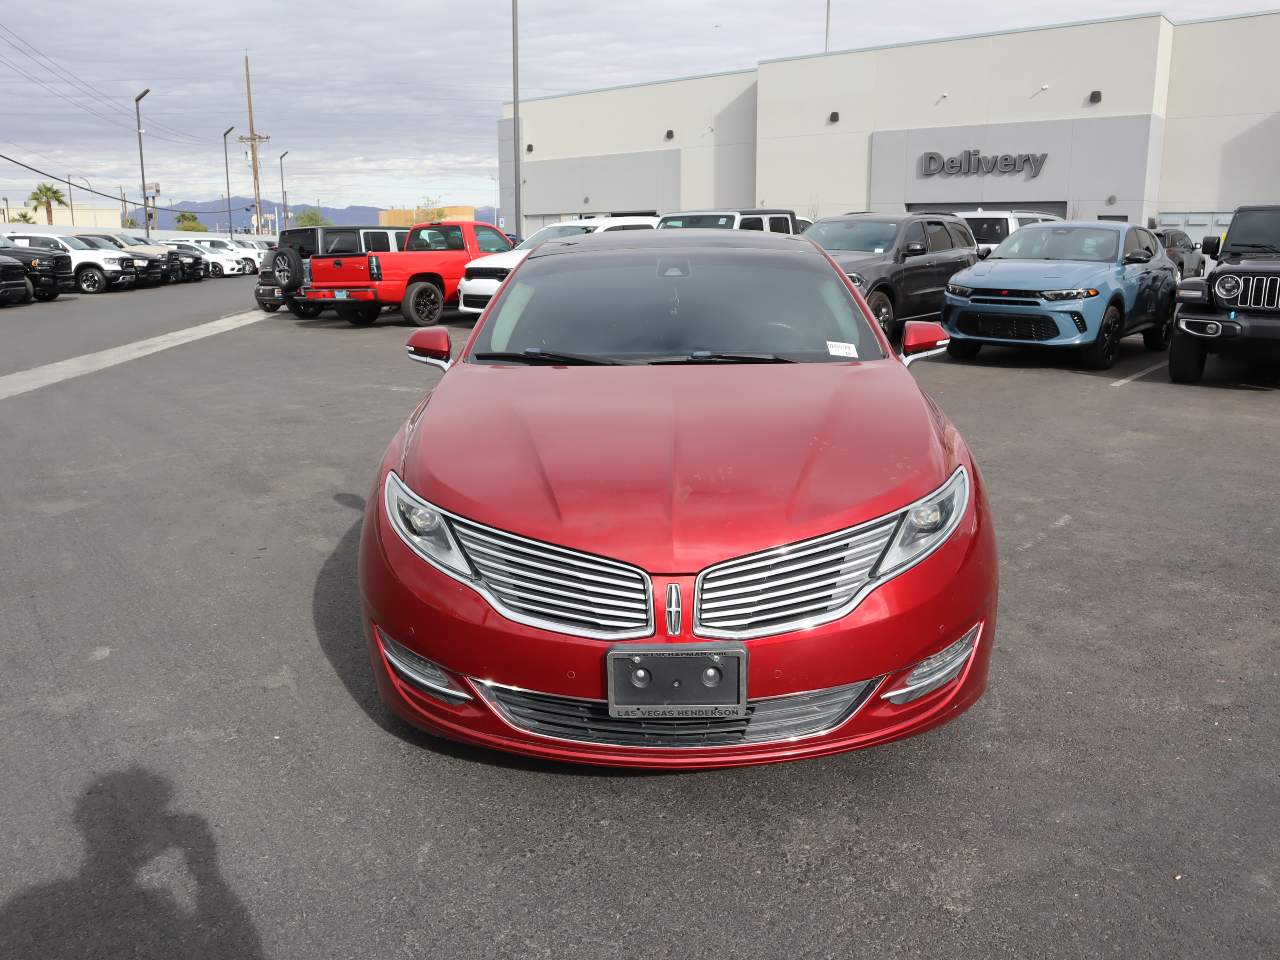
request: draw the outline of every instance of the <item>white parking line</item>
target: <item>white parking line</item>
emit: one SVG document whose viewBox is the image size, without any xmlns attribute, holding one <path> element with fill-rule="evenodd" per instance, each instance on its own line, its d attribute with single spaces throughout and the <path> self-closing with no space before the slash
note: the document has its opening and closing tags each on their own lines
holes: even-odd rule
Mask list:
<svg viewBox="0 0 1280 960">
<path fill-rule="evenodd" d="M 0 400 L 23 394 L 70 379 L 98 371 L 164 350 L 235 329 L 257 322 L 270 316 L 262 311 L 256 310 L 228 316 L 213 321 L 150 338 L 5 375 L 0 377 Z"/>
<path fill-rule="evenodd" d="M 1163 361 L 1159 363 L 1123 378 L 1112 381 L 1109 386 L 1121 386 L 1132 382 L 1158 370 L 1164 369 L 1167 365 L 1167 361 Z"/>
</svg>

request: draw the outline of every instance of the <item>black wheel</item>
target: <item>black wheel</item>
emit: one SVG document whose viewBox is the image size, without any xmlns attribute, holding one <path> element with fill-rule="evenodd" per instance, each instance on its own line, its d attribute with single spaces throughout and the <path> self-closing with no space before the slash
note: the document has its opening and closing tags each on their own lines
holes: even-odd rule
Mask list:
<svg viewBox="0 0 1280 960">
<path fill-rule="evenodd" d="M 213 278 L 223 278 L 224 272 L 223 266 L 219 263 L 214 262 L 211 266 L 210 271 Z"/>
<path fill-rule="evenodd" d="M 895 320 L 893 303 L 883 291 L 875 291 L 866 297 L 867 303 L 885 335 L 891 341 L 895 341 L 898 333 L 897 324 Z"/>
<path fill-rule="evenodd" d="M 379 304 L 371 303 L 353 307 L 342 307 L 337 312 L 340 317 L 355 326 L 368 326 L 373 324 L 378 318 L 380 311 Z"/>
<path fill-rule="evenodd" d="M 51 291 L 43 290 L 38 290 L 34 292 L 34 298 L 40 302 L 50 302 L 57 299 L 61 292 L 56 290 Z"/>
<path fill-rule="evenodd" d="M 1168 305 L 1156 322 L 1154 326 L 1144 331 L 1142 335 L 1145 348 L 1150 351 L 1158 351 L 1165 350 L 1169 345 L 1174 327 L 1174 299 L 1171 295 Z"/>
<path fill-rule="evenodd" d="M 418 326 L 431 326 L 437 324 L 443 312 L 444 301 L 443 290 L 433 281 L 419 281 L 409 285 L 401 305 L 401 311 L 404 317 Z"/>
<path fill-rule="evenodd" d="M 1114 305 L 1109 305 L 1104 313 L 1097 336 L 1094 342 L 1083 350 L 1083 360 L 1086 367 L 1097 370 L 1111 369 L 1118 357 L 1123 319 L 1120 310 Z"/>
<path fill-rule="evenodd" d="M 274 313 L 278 311 L 280 307 L 279 303 L 265 304 L 259 303 L 260 309 L 268 313 Z"/>
<path fill-rule="evenodd" d="M 105 275 L 101 270 L 95 267 L 90 266 L 82 269 L 76 276 L 76 283 L 78 291 L 82 294 L 89 295 L 98 294 L 104 291 L 107 286 Z"/>
<path fill-rule="evenodd" d="M 1175 383 L 1198 383 L 1202 378 L 1208 352 L 1206 344 L 1194 336 L 1179 330 L 1175 330 L 1169 345 L 1168 371 L 1170 380 Z"/>
<path fill-rule="evenodd" d="M 982 347 L 982 343 L 969 340 L 960 340 L 952 338 L 948 343 L 947 352 L 950 357 L 961 360 L 969 360 L 975 358 L 979 353 Z"/>
<path fill-rule="evenodd" d="M 303 279 L 303 263 L 300 255 L 294 249 L 287 247 L 282 247 L 277 250 L 273 259 L 273 267 L 277 281 L 282 290 L 287 293 L 295 291 L 301 287 Z"/>
<path fill-rule="evenodd" d="M 179 268 L 170 271 L 167 281 L 170 284 L 177 284 L 183 282 L 183 275 L 181 269 Z"/>
<path fill-rule="evenodd" d="M 312 319 L 318 317 L 321 313 L 323 308 L 317 304 L 292 299 L 287 301 L 289 311 L 296 317 L 304 319 Z"/>
<path fill-rule="evenodd" d="M 18 302 L 23 304 L 31 302 L 34 297 L 34 288 L 29 278 L 24 278 L 25 288 L 24 294 Z"/>
</svg>

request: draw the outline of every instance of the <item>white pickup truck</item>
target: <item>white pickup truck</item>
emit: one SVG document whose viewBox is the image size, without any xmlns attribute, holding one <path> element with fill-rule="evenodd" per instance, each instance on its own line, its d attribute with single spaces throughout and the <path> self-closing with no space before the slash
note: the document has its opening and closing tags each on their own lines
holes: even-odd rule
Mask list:
<svg viewBox="0 0 1280 960">
<path fill-rule="evenodd" d="M 43 249 L 70 255 L 77 289 L 80 293 L 90 295 L 104 292 L 109 288 L 127 288 L 133 286 L 138 276 L 134 258 L 114 248 L 107 250 L 94 248 L 76 236 L 51 234 L 10 232 L 5 235 L 16 245 Z"/>
</svg>

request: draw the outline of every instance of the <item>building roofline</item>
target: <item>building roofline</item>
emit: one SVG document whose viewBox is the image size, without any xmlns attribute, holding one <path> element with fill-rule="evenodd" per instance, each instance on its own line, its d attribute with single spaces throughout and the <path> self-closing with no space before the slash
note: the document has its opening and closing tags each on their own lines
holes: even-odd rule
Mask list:
<svg viewBox="0 0 1280 960">
<path fill-rule="evenodd" d="M 520 98 L 522 103 L 561 99 L 565 98 L 641 87 L 654 86 L 664 84 L 756 73 L 755 67 L 737 69 L 645 81 L 640 81 L 564 93 L 545 95 L 536 97 Z M 504 108 L 512 106 L 512 101 L 508 100 L 503 103 Z"/>
</svg>

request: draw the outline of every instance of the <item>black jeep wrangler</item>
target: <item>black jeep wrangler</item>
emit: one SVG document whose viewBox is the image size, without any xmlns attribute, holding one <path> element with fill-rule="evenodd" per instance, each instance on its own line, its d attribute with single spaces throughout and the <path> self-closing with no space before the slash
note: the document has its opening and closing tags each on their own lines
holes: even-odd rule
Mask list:
<svg viewBox="0 0 1280 960">
<path fill-rule="evenodd" d="M 1176 383 L 1195 383 L 1201 379 L 1208 354 L 1251 349 L 1266 342 L 1280 348 L 1280 204 L 1238 207 L 1222 243 L 1217 236 L 1204 237 L 1201 247 L 1204 254 L 1219 261 L 1206 278 L 1185 279 L 1178 285 L 1175 327 L 1169 349 L 1169 378 Z"/>
<path fill-rule="evenodd" d="M 266 312 L 276 312 L 283 304 L 297 318 L 312 318 L 319 316 L 325 307 L 301 297 L 300 290 L 309 280 L 309 261 L 311 256 L 344 253 L 387 252 L 404 249 L 409 228 L 377 226 L 324 225 L 324 226 L 290 228 L 281 232 L 275 250 L 264 259 L 255 290 L 255 299 L 259 307 Z"/>
</svg>

